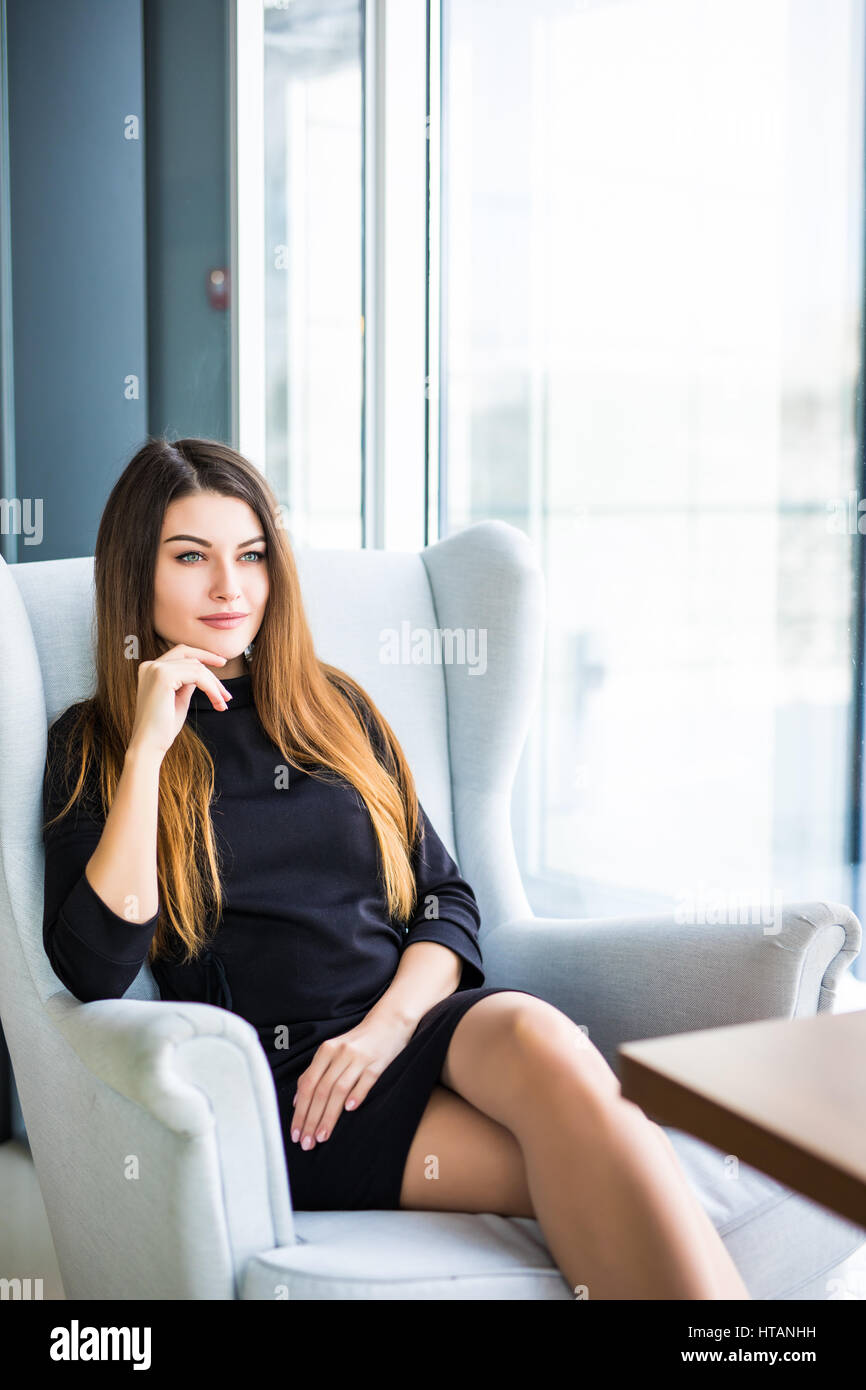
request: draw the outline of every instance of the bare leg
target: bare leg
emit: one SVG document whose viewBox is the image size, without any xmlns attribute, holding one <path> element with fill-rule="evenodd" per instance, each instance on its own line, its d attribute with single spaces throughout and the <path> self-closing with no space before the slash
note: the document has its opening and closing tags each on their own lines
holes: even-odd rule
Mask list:
<svg viewBox="0 0 866 1390">
<path fill-rule="evenodd" d="M 686 1198 L 691 1201 L 693 1212 L 693 1237 L 705 1244 L 708 1255 L 719 1278 L 726 1288 L 732 1276 L 739 1288 L 716 1296 L 720 1298 L 741 1300 L 746 1299 L 751 1300 L 751 1296 L 722 1240 L 704 1208 L 690 1186 L 676 1152 L 670 1139 L 661 1126 L 647 1120 L 661 1142 L 663 1150 L 673 1164 L 676 1177 L 686 1186 Z"/>
<path fill-rule="evenodd" d="M 585 1083 L 570 1086 L 560 1077 L 553 1083 L 538 1069 L 534 1099 L 527 1098 L 523 1119 L 516 1133 L 521 1145 L 533 1204 L 556 1261 L 572 1288 L 579 1285 L 591 1299 L 707 1299 L 748 1298 L 748 1294 L 712 1225 L 672 1163 L 653 1126 L 638 1108 L 620 1100 L 603 1109 L 586 1108 Z M 711 1240 L 721 1247 L 714 1257 L 710 1252 Z"/>
<path fill-rule="evenodd" d="M 619 1081 L 598 1051 L 566 1016 L 543 1001 L 505 992 L 480 1001 L 461 1020 L 452 1036 L 443 1081 L 488 1115 L 508 1127 L 521 1145 L 533 1207 L 554 1259 L 571 1287 L 589 1299 L 742 1300 L 750 1297 L 717 1232 L 690 1187 L 665 1134 L 638 1107 L 622 1099 Z"/>
</svg>

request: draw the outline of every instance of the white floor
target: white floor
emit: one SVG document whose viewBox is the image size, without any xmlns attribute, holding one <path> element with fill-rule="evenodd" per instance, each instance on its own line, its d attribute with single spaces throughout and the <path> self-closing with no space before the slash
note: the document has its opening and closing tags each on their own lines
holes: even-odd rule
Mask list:
<svg viewBox="0 0 866 1390">
<path fill-rule="evenodd" d="M 47 1300 L 63 1299 L 65 1295 L 38 1182 L 28 1146 L 18 1141 L 9 1141 L 0 1147 L 0 1278 L 42 1279 L 42 1297 Z M 846 1263 L 844 1291 L 848 1297 L 866 1301 L 866 1244 Z M 849 973 L 839 993 L 838 1011 L 866 1009 L 866 982 L 858 982 Z"/>
</svg>

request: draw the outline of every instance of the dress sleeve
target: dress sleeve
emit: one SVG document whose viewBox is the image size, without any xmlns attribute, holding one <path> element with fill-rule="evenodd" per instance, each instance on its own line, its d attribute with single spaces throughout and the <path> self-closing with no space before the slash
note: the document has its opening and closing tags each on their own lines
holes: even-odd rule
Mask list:
<svg viewBox="0 0 866 1390">
<path fill-rule="evenodd" d="M 447 946 L 462 959 L 463 967 L 457 991 L 482 986 L 485 979 L 479 940 L 480 913 L 474 892 L 445 847 L 419 801 L 419 821 L 411 860 L 416 880 L 415 910 L 404 931 L 403 949 L 414 942 L 429 941 Z M 368 706 L 364 700 L 360 713 L 377 756 L 387 770 L 392 771 L 392 764 Z"/>
<path fill-rule="evenodd" d="M 45 850 L 43 945 L 54 972 L 66 988 L 82 1002 L 122 996 L 135 979 L 148 954 L 159 913 L 142 923 L 133 922 L 111 910 L 94 891 L 83 870 L 98 844 L 105 824 L 92 776 L 86 782 L 80 797 L 62 820 L 45 829 L 45 822 L 61 811 L 75 782 L 67 782 L 65 758 L 69 720 L 63 714 L 49 729 L 43 788 L 43 842 Z"/>
<path fill-rule="evenodd" d="M 406 928 L 403 949 L 414 942 L 431 941 L 449 947 L 462 959 L 463 967 L 457 991 L 483 986 L 485 978 L 479 941 L 480 913 L 473 890 L 460 873 L 457 865 L 443 844 L 419 800 L 419 838 L 423 827 L 423 839 L 420 844 L 417 836 L 412 858 L 417 888 L 415 911 Z"/>
</svg>

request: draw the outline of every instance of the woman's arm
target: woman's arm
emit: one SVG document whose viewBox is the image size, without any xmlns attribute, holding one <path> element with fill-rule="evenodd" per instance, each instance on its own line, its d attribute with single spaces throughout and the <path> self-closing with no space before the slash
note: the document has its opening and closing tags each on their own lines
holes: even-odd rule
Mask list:
<svg viewBox="0 0 866 1390">
<path fill-rule="evenodd" d="M 418 807 L 418 823 L 411 859 L 416 886 L 415 912 L 405 930 L 403 949 L 408 945 L 422 942 L 437 943 L 459 958 L 462 968 L 452 989 L 443 988 L 437 999 L 455 991 L 484 986 L 484 974 L 479 941 L 480 911 L 473 891 L 444 845 L 419 800 Z M 386 769 L 390 769 L 391 762 L 365 699 L 358 707 L 376 756 Z M 426 953 L 426 961 L 437 960 L 436 954 Z M 450 977 L 451 971 L 444 966 L 444 982 Z M 401 987 L 396 997 L 402 1000 L 405 992 Z"/>
<path fill-rule="evenodd" d="M 419 829 L 411 857 L 416 885 L 415 912 L 406 928 L 400 959 L 390 984 L 357 1027 L 324 1042 L 298 1080 L 291 1124 L 292 1140 L 308 1148 L 327 1141 L 344 1108 L 351 1109 L 360 1104 L 383 1071 L 407 1045 L 424 1013 L 456 990 L 483 986 L 484 975 L 478 938 L 480 914 L 474 893 L 441 841 L 419 801 Z"/>
<path fill-rule="evenodd" d="M 444 846 L 419 800 L 419 829 L 412 857 L 416 883 L 416 910 L 406 928 L 400 961 L 391 984 L 369 1013 L 405 1026 L 411 1032 L 424 1013 L 442 999 L 459 990 L 483 985 L 484 975 L 478 938 L 480 914 L 473 891 Z"/>
<path fill-rule="evenodd" d="M 459 958 L 462 967 L 455 988 L 459 990 L 483 986 L 484 974 L 479 938 L 481 920 L 479 907 L 472 888 L 464 877 L 433 826 L 419 800 L 419 824 L 411 859 L 416 883 L 415 911 L 406 928 L 403 950 L 414 943 L 429 942 L 446 947 Z"/>
<path fill-rule="evenodd" d="M 91 776 L 78 801 L 62 819 L 42 830 L 45 849 L 43 940 L 45 951 L 58 979 L 81 1001 L 121 997 L 133 982 L 148 954 L 158 918 L 156 862 L 156 824 L 159 764 L 130 750 L 107 819 L 102 814 L 95 777 Z M 43 823 L 60 813 L 71 790 L 66 777 L 66 742 L 70 719 L 62 715 L 48 731 L 48 749 L 43 787 Z"/>
<path fill-rule="evenodd" d="M 381 1018 L 403 1025 L 411 1034 L 421 1017 L 435 1004 L 455 992 L 459 983 L 463 965 L 461 958 L 450 948 L 432 941 L 420 941 L 412 944 L 412 950 L 405 947 L 392 982 L 380 999 L 367 1014 L 367 1018 Z"/>
<path fill-rule="evenodd" d="M 116 914 L 133 923 L 139 923 L 158 915 L 157 838 L 159 781 L 162 757 L 148 747 L 131 744 L 125 755 L 123 768 L 100 840 L 85 867 L 88 882 L 105 904 Z"/>
</svg>

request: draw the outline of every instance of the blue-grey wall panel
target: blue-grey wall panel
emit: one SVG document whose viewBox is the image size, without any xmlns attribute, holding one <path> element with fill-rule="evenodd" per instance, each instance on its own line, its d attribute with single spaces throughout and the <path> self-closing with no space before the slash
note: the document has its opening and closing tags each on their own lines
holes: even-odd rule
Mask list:
<svg viewBox="0 0 866 1390">
<path fill-rule="evenodd" d="M 100 515 L 113 480 L 147 433 L 143 73 L 143 26 L 140 0 L 8 0 L 9 121 L 15 394 L 16 496 L 42 500 L 42 541 L 32 546 L 18 536 L 17 557 L 6 544 L 6 559 L 27 561 L 92 554 Z"/>
<path fill-rule="evenodd" d="M 231 441 L 231 379 L 230 310 L 208 301 L 208 274 L 230 266 L 230 184 L 228 0 L 145 0 L 148 252 L 149 430 L 175 437 L 195 435 Z"/>
</svg>

